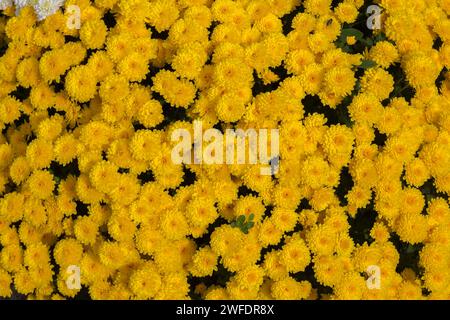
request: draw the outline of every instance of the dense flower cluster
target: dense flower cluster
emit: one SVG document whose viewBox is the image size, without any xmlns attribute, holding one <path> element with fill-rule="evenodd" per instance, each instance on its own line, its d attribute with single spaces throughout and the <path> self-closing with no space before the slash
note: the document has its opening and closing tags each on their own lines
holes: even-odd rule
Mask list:
<svg viewBox="0 0 450 320">
<path fill-rule="evenodd" d="M 450 0 L 381 0 L 376 3 L 383 8 L 382 30 L 365 30 L 367 0 L 343 0 L 333 7 L 330 0 L 71 0 L 63 1 L 46 1 L 51 14 L 43 20 L 31 5 L 18 10 L 12 5 L 22 1 L 0 1 L 0 165 L 0 296 L 24 295 L 31 299 L 54 299 L 87 296 L 93 299 L 450 299 L 450 73 Z M 280 129 L 280 170 L 274 177 L 260 175 L 260 165 L 175 165 L 171 160 L 172 132 L 179 128 L 193 130 L 193 120 L 201 120 L 204 128 Z M 82 290 L 67 287 L 68 266 L 80 266 Z M 81 29 L 73 29 L 67 26 L 70 4 L 81 8 Z M 373 290 L 367 283 L 369 266 L 379 266 L 381 287 Z M 254 221 L 247 233 L 232 225 L 241 216 Z"/>
<path fill-rule="evenodd" d="M 28 6 L 32 6 L 34 9 L 38 20 L 42 20 L 56 13 L 64 4 L 65 0 L 0 0 L 0 10 L 4 10 L 14 6 L 16 10 L 16 14 L 19 14 L 22 9 Z"/>
</svg>

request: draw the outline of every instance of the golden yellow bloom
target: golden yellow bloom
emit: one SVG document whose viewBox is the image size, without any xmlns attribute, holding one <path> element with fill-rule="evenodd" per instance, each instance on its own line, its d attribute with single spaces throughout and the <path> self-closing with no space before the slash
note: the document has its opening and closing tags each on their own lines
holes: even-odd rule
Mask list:
<svg viewBox="0 0 450 320">
<path fill-rule="evenodd" d="M 275 282 L 274 282 L 271 288 L 271 292 L 274 298 L 281 300 L 295 300 L 306 299 L 309 295 L 312 287 L 310 283 L 306 281 L 298 282 L 291 277 L 287 277 L 283 279 Z"/>
<path fill-rule="evenodd" d="M 123 59 L 122 59 L 118 65 L 118 70 L 121 76 L 130 81 L 139 81 L 143 80 L 148 72 L 148 61 L 142 56 L 138 53 L 132 53 L 128 55 Z"/>
<path fill-rule="evenodd" d="M 18 185 L 22 183 L 28 177 L 31 172 L 31 169 L 29 164 L 26 158 L 24 157 L 17 157 L 11 165 L 9 171 L 10 169 L 10 176 L 14 183 L 18 184 Z"/>
<path fill-rule="evenodd" d="M 11 297 L 12 294 L 11 287 L 12 278 L 11 277 L 4 269 L 0 270 L 0 296 L 4 298 L 8 298 Z"/>
<path fill-rule="evenodd" d="M 193 275 L 198 277 L 211 276 L 214 271 L 217 271 L 217 261 L 218 257 L 217 254 L 208 247 L 205 247 L 198 250 L 195 254 L 193 258 L 193 264 L 190 271 Z"/>
<path fill-rule="evenodd" d="M 28 180 L 29 187 L 31 191 L 34 196 L 40 199 L 45 199 L 49 198 L 52 194 L 55 187 L 54 177 L 49 171 L 43 170 L 39 170 L 32 173 Z"/>
<path fill-rule="evenodd" d="M 289 272 L 293 272 L 295 273 L 303 271 L 309 264 L 311 260 L 310 257 L 310 253 L 307 246 L 303 239 L 294 236 L 288 240 L 285 246 L 283 246 L 281 253 L 281 261 L 286 267 Z"/>
<path fill-rule="evenodd" d="M 107 33 L 107 28 L 102 20 L 91 20 L 84 23 L 83 24 L 80 30 L 80 38 L 82 42 L 87 48 L 92 49 L 97 49 L 103 47 Z"/>
<path fill-rule="evenodd" d="M 381 30 L 367 33 L 362 27 L 376 16 L 364 21 L 364 0 L 151 0 L 70 0 L 46 18 L 38 4 L 21 8 L 19 1 L 0 1 L 0 44 L 0 291 L 0 298 L 20 294 L 29 299 L 74 299 L 81 291 L 67 287 L 67 266 L 74 265 L 81 268 L 81 284 L 91 299 L 127 300 L 132 299 L 265 299 L 450 299 L 450 202 L 450 73 L 450 35 L 450 0 L 423 1 L 389 0 L 375 1 L 383 8 Z M 255 130 L 257 164 L 206 163 L 212 156 L 207 131 Z M 183 145 L 183 152 L 197 159 L 201 151 L 203 163 L 177 165 L 172 158 L 173 147 Z M 377 273 L 373 266 L 381 268 L 381 289 L 369 291 L 368 280 Z M 280 130 L 278 145 L 273 131 L 268 142 L 270 163 L 264 154 L 264 130 Z M 72 4 L 81 9 L 79 29 L 72 13 Z M 191 137 L 175 142 L 180 129 Z M 203 130 L 199 133 L 193 121 L 201 121 Z M 270 164 L 272 176 L 263 174 Z"/>
<path fill-rule="evenodd" d="M 79 242 L 74 239 L 64 239 L 57 243 L 53 252 L 54 257 L 56 262 L 60 265 L 62 269 L 64 269 L 71 265 L 79 265 L 82 258 L 83 252 L 83 247 Z"/>
<path fill-rule="evenodd" d="M 80 102 L 87 102 L 94 97 L 97 91 L 97 81 L 95 77 L 92 77 L 92 74 L 90 68 L 86 66 L 81 66 L 74 68 L 67 74 L 66 79 L 66 90 L 70 97 Z"/>
<path fill-rule="evenodd" d="M 15 99 L 11 97 L 7 97 L 3 98 L 0 103 L 1 103 L 2 107 L 0 110 L 0 120 L 4 123 L 11 123 L 20 118 L 21 114 L 20 110 L 21 108 L 21 103 Z"/>
<path fill-rule="evenodd" d="M 394 88 L 394 81 L 392 76 L 386 71 L 380 68 L 371 68 L 367 70 L 361 80 L 361 86 L 364 92 L 370 92 L 376 96 L 380 100 L 387 99 Z"/>
</svg>

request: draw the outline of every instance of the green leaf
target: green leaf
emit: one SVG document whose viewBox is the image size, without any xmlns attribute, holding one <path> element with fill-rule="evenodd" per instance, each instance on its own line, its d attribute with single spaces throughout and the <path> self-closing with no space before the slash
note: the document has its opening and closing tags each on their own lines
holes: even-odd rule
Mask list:
<svg viewBox="0 0 450 320">
<path fill-rule="evenodd" d="M 353 28 L 345 28 L 347 29 L 342 29 L 340 37 L 342 42 L 346 43 L 348 37 L 354 36 L 358 41 L 362 40 L 364 35 L 361 31 Z"/>
<path fill-rule="evenodd" d="M 355 94 L 359 93 L 361 89 L 361 84 L 360 80 L 357 80 L 354 88 L 355 92 Z"/>
<path fill-rule="evenodd" d="M 58 185 L 59 185 L 61 181 L 61 178 L 57 176 L 54 176 L 54 180 L 57 186 Z"/>
<path fill-rule="evenodd" d="M 246 222 L 246 216 L 244 215 L 239 216 L 236 220 L 230 224 L 232 227 L 236 227 L 240 229 L 243 233 L 247 234 L 249 231 L 249 229 L 253 227 L 255 223 L 252 221 L 254 218 L 254 214 L 250 214 L 249 218 L 249 222 Z"/>
<path fill-rule="evenodd" d="M 387 40 L 387 38 L 385 34 L 383 33 L 379 33 L 379 34 L 375 36 L 375 42 L 378 42 Z"/>
<path fill-rule="evenodd" d="M 406 250 L 407 253 L 410 254 L 414 253 L 416 250 L 414 246 L 409 244 L 408 245 L 408 246 Z"/>
<path fill-rule="evenodd" d="M 366 46 L 371 47 L 372 47 L 374 43 L 373 39 L 369 38 L 365 39 L 361 39 L 361 42 L 365 44 Z"/>
<path fill-rule="evenodd" d="M 365 69 L 367 69 L 377 66 L 377 65 L 374 61 L 370 60 L 363 60 L 360 66 L 358 67 Z"/>
</svg>

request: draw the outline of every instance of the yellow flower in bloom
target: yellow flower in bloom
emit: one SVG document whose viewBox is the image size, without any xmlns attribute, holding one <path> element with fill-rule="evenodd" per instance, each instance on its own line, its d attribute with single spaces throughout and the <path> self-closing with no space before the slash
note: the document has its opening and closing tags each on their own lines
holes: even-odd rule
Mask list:
<svg viewBox="0 0 450 320">
<path fill-rule="evenodd" d="M 13 98 L 14 97 L 6 97 L 1 100 L 2 109 L 1 107 L 0 111 L 0 120 L 5 124 L 14 122 L 14 121 L 19 119 L 21 114 L 20 112 L 21 110 L 21 106 L 20 102 Z"/>
<path fill-rule="evenodd" d="M 142 130 L 136 132 L 133 136 L 130 142 L 130 147 L 133 157 L 138 160 L 150 160 L 156 152 L 161 142 L 161 136 L 160 132 L 156 131 L 148 131 Z"/>
<path fill-rule="evenodd" d="M 283 235 L 283 233 L 281 229 L 276 226 L 272 219 L 267 219 L 262 222 L 259 232 L 259 238 L 258 238 L 263 247 L 266 247 L 270 245 L 275 245 L 279 243 Z"/>
<path fill-rule="evenodd" d="M 70 134 L 65 134 L 67 135 L 62 136 L 55 141 L 54 150 L 55 158 L 60 164 L 65 165 L 69 163 L 77 157 L 80 151 L 80 146 L 78 140 L 74 136 Z"/>
<path fill-rule="evenodd" d="M 242 118 L 245 112 L 245 105 L 237 95 L 233 93 L 228 93 L 219 98 L 215 109 L 218 119 L 222 121 L 230 123 L 231 122 L 235 122 Z"/>
<path fill-rule="evenodd" d="M 169 299 L 173 300 L 175 299 L 184 300 L 188 300 L 189 285 L 187 279 L 186 273 L 172 273 L 164 276 L 161 290 L 159 290 L 158 295 L 154 298 L 159 300 L 164 299 Z"/>
<path fill-rule="evenodd" d="M 86 244 L 91 244 L 91 245 L 95 243 L 98 232 L 98 227 L 96 223 L 91 218 L 87 217 L 80 217 L 75 221 L 74 228 L 74 232 L 76 237 L 81 243 Z"/>
<path fill-rule="evenodd" d="M 28 180 L 29 187 L 33 195 L 40 199 L 46 199 L 50 197 L 55 187 L 55 183 L 53 179 L 53 175 L 49 172 L 45 170 L 39 170 L 32 173 Z"/>
<path fill-rule="evenodd" d="M 238 229 L 227 226 L 225 226 L 216 229 L 211 236 L 211 247 L 214 252 L 221 255 L 225 255 L 238 249 L 242 243 L 243 239 L 243 235 Z"/>
<path fill-rule="evenodd" d="M 156 295 L 161 285 L 161 277 L 153 265 L 146 265 L 145 268 L 138 269 L 131 274 L 130 279 L 130 287 L 132 291 L 138 299 L 147 299 L 151 298 Z"/>
<path fill-rule="evenodd" d="M 42 79 L 48 82 L 55 81 L 60 81 L 60 77 L 65 73 L 70 66 L 65 60 L 64 51 L 61 49 L 57 49 L 46 52 L 39 61 L 38 68 L 38 72 L 35 77 L 37 82 L 42 76 Z M 31 66 L 32 66 L 32 60 L 26 63 Z"/>
<path fill-rule="evenodd" d="M 194 200 L 189 203 L 186 208 L 186 216 L 189 223 L 193 226 L 201 227 L 203 226 L 207 226 L 211 223 L 216 219 L 218 215 L 217 211 L 214 207 L 213 203 L 206 200 Z"/>
<path fill-rule="evenodd" d="M 83 254 L 83 247 L 79 242 L 74 239 L 65 239 L 58 242 L 55 247 L 53 254 L 56 262 L 64 269 L 71 265 L 79 265 Z"/>
<path fill-rule="evenodd" d="M 19 233 L 19 237 L 21 242 L 28 246 L 39 242 L 40 240 L 40 235 L 37 228 L 26 222 L 22 222 L 20 226 L 18 231 Z M 53 221 L 50 219 L 48 219 L 49 223 Z M 49 217 L 52 218 L 54 217 Z"/>
<path fill-rule="evenodd" d="M 24 253 L 24 264 L 29 267 L 44 266 L 42 265 L 48 264 L 50 260 L 49 251 L 47 246 L 41 243 L 36 243 L 27 247 L 27 248 Z"/>
<path fill-rule="evenodd" d="M 40 61 L 33 57 L 29 57 L 21 61 L 17 67 L 16 76 L 18 81 L 23 87 L 27 88 L 35 86 L 39 83 L 41 77 L 40 70 Z"/>
<path fill-rule="evenodd" d="M 298 217 L 297 213 L 293 210 L 291 210 L 280 208 L 276 208 L 272 213 L 271 221 L 273 222 L 274 227 L 275 227 L 284 232 L 288 232 L 293 230 L 296 226 L 297 225 Z"/>
<path fill-rule="evenodd" d="M 184 238 L 185 236 L 189 234 L 189 228 L 188 223 L 185 216 L 181 212 L 175 211 L 168 211 L 161 216 L 161 228 L 166 238 L 176 240 Z"/>
<path fill-rule="evenodd" d="M 210 288 L 205 295 L 205 300 L 225 300 L 228 298 L 229 300 L 229 298 L 228 294 L 224 288 Z"/>
<path fill-rule="evenodd" d="M 433 85 L 438 75 L 438 70 L 435 64 L 431 58 L 420 52 L 412 53 L 406 56 L 405 56 L 403 64 L 406 75 L 409 82 L 414 88 L 418 88 Z"/>
<path fill-rule="evenodd" d="M 66 89 L 68 94 L 74 99 L 80 102 L 87 102 L 94 97 L 97 91 L 97 82 L 96 78 L 92 77 L 91 70 L 86 66 L 78 66 L 73 69 L 67 74 L 66 79 Z"/>
<path fill-rule="evenodd" d="M 383 110 L 382 105 L 374 94 L 366 94 L 360 94 L 354 98 L 349 108 L 349 112 L 352 119 L 356 122 L 364 122 L 370 124 L 377 123 L 381 114 Z"/>
<path fill-rule="evenodd" d="M 128 55 L 119 63 L 118 68 L 120 75 L 130 81 L 140 81 L 144 79 L 148 71 L 148 64 L 147 60 L 138 53 L 132 53 Z"/>
<path fill-rule="evenodd" d="M 289 272 L 294 272 L 294 273 L 298 272 L 303 271 L 310 262 L 310 253 L 306 244 L 304 240 L 294 237 L 287 241 L 286 245 L 282 247 L 281 256 L 282 262 L 286 267 Z"/>
<path fill-rule="evenodd" d="M 283 279 L 275 282 L 274 282 L 271 288 L 271 292 L 274 298 L 282 300 L 296 300 L 305 299 L 309 296 L 311 289 L 311 284 L 306 281 L 298 282 L 291 277 L 287 277 Z"/>
<path fill-rule="evenodd" d="M 391 43 L 387 41 L 380 41 L 374 45 L 371 49 L 369 53 L 370 54 L 370 58 L 380 66 L 386 68 L 399 60 L 399 54 L 397 48 Z"/>
<path fill-rule="evenodd" d="M 118 268 L 122 267 L 131 261 L 133 253 L 126 247 L 122 246 L 117 242 L 103 242 L 100 248 L 99 256 L 100 260 L 106 267 L 113 268 Z"/>
<path fill-rule="evenodd" d="M 198 77 L 201 71 L 203 66 L 206 62 L 207 58 L 207 55 L 204 48 L 198 43 L 193 43 L 195 44 L 188 45 L 179 50 L 177 54 L 173 60 L 172 65 L 176 72 L 180 74 L 183 77 L 190 79 L 194 79 Z"/>
<path fill-rule="evenodd" d="M 29 175 L 31 171 L 30 165 L 25 157 L 19 157 L 14 160 L 10 167 L 10 176 L 14 183 L 18 184 L 18 185 L 24 181 Z"/>
<path fill-rule="evenodd" d="M 357 17 L 358 13 L 358 9 L 354 2 L 352 1 L 345 1 L 341 3 L 334 10 L 338 18 L 341 22 L 351 23 L 355 21 Z"/>
<path fill-rule="evenodd" d="M 429 176 L 429 171 L 427 167 L 423 161 L 419 158 L 416 158 L 406 165 L 405 178 L 405 179 L 408 183 L 417 187 L 419 187 L 425 183 L 428 179 L 430 175 Z"/>
<path fill-rule="evenodd" d="M 388 98 L 390 93 L 394 90 L 394 81 L 391 75 L 386 71 L 380 68 L 372 68 L 367 70 L 361 80 L 361 86 L 364 91 L 368 91 L 374 94 L 379 100 L 383 100 Z"/>
<path fill-rule="evenodd" d="M 143 125 L 148 128 L 152 128 L 156 126 L 161 123 L 164 119 L 163 110 L 161 104 L 156 100 L 150 100 L 141 106 L 138 111 L 136 116 L 138 121 Z"/>
<path fill-rule="evenodd" d="M 205 247 L 198 250 L 193 257 L 193 264 L 191 269 L 191 273 L 196 276 L 202 277 L 205 276 L 211 276 L 215 270 L 217 272 L 217 258 L 218 258 L 217 254 L 208 247 Z"/>
<path fill-rule="evenodd" d="M 346 41 L 348 45 L 352 45 L 356 44 L 357 40 L 355 36 L 348 36 L 346 39 Z"/>
<path fill-rule="evenodd" d="M 389 231 L 387 227 L 384 224 L 380 223 L 375 223 L 371 231 L 371 235 L 376 241 L 380 242 L 384 242 L 388 241 L 389 237 Z"/>
<path fill-rule="evenodd" d="M 421 242 L 426 238 L 428 230 L 427 222 L 425 217 L 419 214 L 406 213 L 401 215 L 396 222 L 395 229 L 398 234 L 402 240 L 413 244 Z"/>
<path fill-rule="evenodd" d="M 450 151 L 449 1 L 378 1 L 383 10 L 381 30 L 372 35 L 362 30 L 361 17 L 366 9 L 362 0 L 265 0 L 153 0 L 71 0 L 44 20 L 38 4 L 17 10 L 12 5 L 0 12 L 0 183 L 0 297 L 9 298 L 16 292 L 30 299 L 74 299 L 81 291 L 67 288 L 67 266 L 80 266 L 82 285 L 91 299 L 418 299 L 449 299 Z M 246 163 L 225 163 L 239 158 L 239 145 L 226 136 L 232 131 L 248 134 L 245 146 Z M 70 28 L 70 4 L 81 9 L 80 28 Z M 368 267 L 380 267 L 381 289 L 370 290 L 367 280 L 377 272 Z M 178 165 L 172 158 L 175 147 L 188 160 Z M 221 150 L 225 154 L 223 163 L 206 164 Z M 278 146 L 272 131 L 265 142 L 264 130 L 279 129 Z M 405 264 L 404 253 L 412 257 L 413 268 Z M 248 163 L 249 154 L 256 155 L 256 164 Z"/>
<path fill-rule="evenodd" d="M 157 30 L 159 32 L 169 29 L 172 24 L 178 19 L 179 15 L 179 10 L 177 6 L 173 0 L 159 0 L 154 3 L 148 13 L 147 19 Z"/>
<path fill-rule="evenodd" d="M 236 281 L 243 287 L 251 289 L 254 288 L 259 288 L 262 284 L 263 283 L 264 271 L 262 268 L 256 266 L 252 266 L 241 271 L 236 275 Z"/>
<path fill-rule="evenodd" d="M 144 254 L 153 254 L 156 250 L 161 242 L 164 238 L 161 232 L 155 228 L 148 226 L 142 226 L 136 233 L 135 238 L 136 246 L 139 251 Z"/>
<path fill-rule="evenodd" d="M 18 244 L 11 244 L 4 247 L 1 253 L 0 258 L 1 261 L 4 269 L 9 272 L 16 272 L 20 270 L 23 264 L 23 251 Z"/>
<path fill-rule="evenodd" d="M 120 101 L 126 97 L 129 92 L 129 87 L 128 83 L 126 79 L 117 75 L 110 75 L 100 84 L 99 94 L 102 99 L 102 101 L 112 103 L 116 103 Z"/>
<path fill-rule="evenodd" d="M 324 78 L 325 82 L 325 87 L 332 92 L 338 96 L 345 96 L 350 94 L 357 80 L 354 78 L 354 74 L 350 68 L 343 68 L 337 67 L 332 69 L 327 72 Z"/>
<path fill-rule="evenodd" d="M 7 298 L 11 296 L 12 294 L 11 288 L 11 284 L 12 280 L 10 275 L 4 270 L 0 270 L 0 296 L 4 298 Z"/>
<path fill-rule="evenodd" d="M 347 300 L 348 299 L 352 300 L 357 299 L 362 299 L 366 286 L 364 279 L 359 275 L 355 273 L 350 273 L 342 278 L 342 280 L 337 283 L 335 289 L 337 299 Z"/>
<path fill-rule="evenodd" d="M 195 86 L 190 82 L 186 80 L 179 80 L 175 74 L 169 71 L 160 71 L 153 79 L 153 85 L 152 89 L 162 95 L 167 102 L 174 106 L 179 107 L 187 108 L 194 100 L 196 92 Z"/>
<path fill-rule="evenodd" d="M 104 45 L 107 32 L 107 28 L 102 20 L 92 20 L 84 23 L 80 30 L 80 38 L 82 42 L 87 48 L 92 49 L 96 49 L 100 48 Z"/>
</svg>

